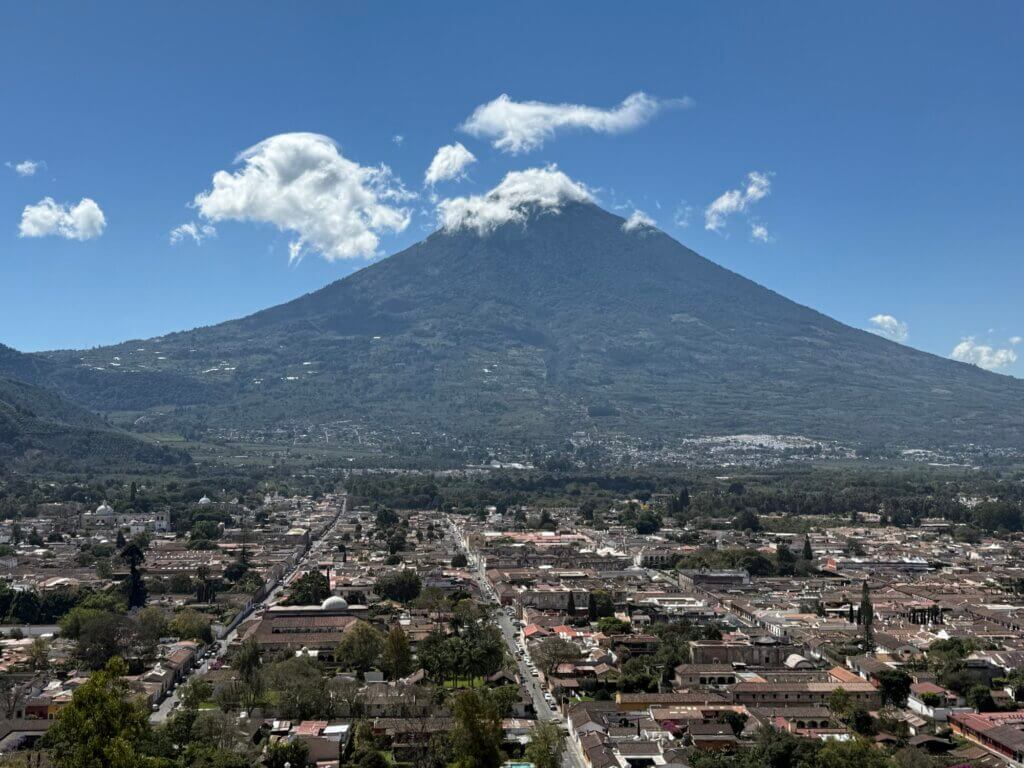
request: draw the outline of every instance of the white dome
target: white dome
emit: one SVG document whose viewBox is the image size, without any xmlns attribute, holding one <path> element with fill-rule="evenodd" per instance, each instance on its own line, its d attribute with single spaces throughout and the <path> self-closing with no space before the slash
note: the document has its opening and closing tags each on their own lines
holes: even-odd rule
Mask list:
<svg viewBox="0 0 1024 768">
<path fill-rule="evenodd" d="M 115 511 L 104 501 L 96 510 L 96 514 L 111 514 Z"/>
<path fill-rule="evenodd" d="M 207 496 L 204 495 L 198 502 L 199 505 L 204 506 L 212 504 L 212 500 Z"/>
<path fill-rule="evenodd" d="M 321 603 L 321 610 L 329 612 L 338 612 L 347 610 L 348 606 L 346 601 L 342 597 L 334 595 L 327 598 Z"/>
</svg>

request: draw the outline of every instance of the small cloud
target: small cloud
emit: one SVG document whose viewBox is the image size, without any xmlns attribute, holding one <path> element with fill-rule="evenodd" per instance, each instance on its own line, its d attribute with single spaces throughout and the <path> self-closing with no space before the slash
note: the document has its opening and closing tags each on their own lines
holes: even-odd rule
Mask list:
<svg viewBox="0 0 1024 768">
<path fill-rule="evenodd" d="M 556 104 L 533 101 L 515 102 L 506 94 L 476 108 L 472 115 L 459 128 L 474 137 L 492 139 L 493 146 L 502 151 L 514 154 L 531 151 L 540 147 L 562 129 L 585 129 L 600 133 L 613 134 L 633 130 L 646 123 L 665 108 L 692 106 L 691 99 L 661 100 L 641 92 L 635 92 L 617 106 L 609 109 L 569 103 Z"/>
<path fill-rule="evenodd" d="M 997 370 L 1016 362 L 1018 356 L 1014 350 L 1005 348 L 1001 349 L 996 349 L 990 346 L 977 343 L 974 337 L 965 337 L 953 350 L 950 355 L 952 359 L 972 364 L 987 370 Z"/>
<path fill-rule="evenodd" d="M 576 182 L 552 165 L 545 168 L 533 168 L 520 171 L 509 172 L 497 186 L 483 195 L 452 198 L 438 202 L 438 218 L 443 228 L 448 231 L 454 231 L 462 228 L 475 230 L 478 234 L 483 235 L 506 223 L 525 221 L 529 209 L 533 207 L 557 213 L 565 202 L 593 202 L 592 192 L 584 185 Z"/>
<path fill-rule="evenodd" d="M 46 165 L 45 161 L 35 161 L 27 159 L 19 162 L 6 162 L 5 166 L 15 171 L 20 177 L 29 177 L 35 175 L 40 169 L 45 169 Z"/>
<path fill-rule="evenodd" d="M 712 202 L 705 210 L 705 229 L 717 232 L 724 228 L 728 217 L 734 214 L 747 211 L 750 206 L 766 197 L 771 192 L 771 185 L 770 174 L 758 172 L 750 172 L 744 187 L 726 191 Z"/>
<path fill-rule="evenodd" d="M 99 237 L 103 232 L 106 225 L 105 216 L 96 202 L 89 198 L 82 198 L 78 204 L 59 204 L 50 197 L 46 197 L 38 203 L 24 208 L 19 229 L 19 236 L 32 238 L 48 236 L 58 236 L 66 239 L 83 241 Z"/>
<path fill-rule="evenodd" d="M 216 236 L 216 228 L 209 224 L 203 224 L 191 221 L 174 228 L 170 233 L 170 244 L 173 245 L 177 244 L 186 238 L 191 238 L 197 245 L 201 244 L 203 240 Z"/>
<path fill-rule="evenodd" d="M 767 243 L 770 239 L 769 233 L 766 227 L 761 224 L 751 224 L 751 238 L 758 241 Z"/>
<path fill-rule="evenodd" d="M 404 136 L 400 134 L 395 134 L 392 138 L 393 143 L 397 145 L 402 145 L 404 141 Z"/>
<path fill-rule="evenodd" d="M 438 149 L 425 174 L 425 184 L 431 186 L 442 181 L 464 178 L 466 168 L 477 160 L 475 156 L 460 143 L 442 146 Z"/>
<path fill-rule="evenodd" d="M 1014 346 L 1016 346 L 1024 342 L 1024 337 L 1018 336 L 1014 336 L 1009 339 L 1009 343 Z"/>
<path fill-rule="evenodd" d="M 894 316 L 886 314 L 878 314 L 868 319 L 873 327 L 867 330 L 871 332 L 897 342 L 902 343 L 906 342 L 909 335 L 909 328 L 907 323 L 897 320 Z"/>
<path fill-rule="evenodd" d="M 677 228 L 688 228 L 691 222 L 693 211 L 693 207 L 685 201 L 681 201 L 677 207 L 673 216 L 673 222 Z"/>
<path fill-rule="evenodd" d="M 227 220 L 268 223 L 296 235 L 289 245 L 290 258 L 297 261 L 308 248 L 329 261 L 372 256 L 377 253 L 382 232 L 403 232 L 411 221 L 411 211 L 397 204 L 417 197 L 406 189 L 386 165 L 363 166 L 343 156 L 333 139 L 313 133 L 288 133 L 273 136 L 242 152 L 235 160 L 241 167 L 233 172 L 222 170 L 214 174 L 211 188 L 196 195 L 193 205 L 205 223 L 214 224 Z"/>
<path fill-rule="evenodd" d="M 622 225 L 623 232 L 631 232 L 643 228 L 656 228 L 656 222 L 641 210 L 637 209 L 631 215 Z"/>
</svg>

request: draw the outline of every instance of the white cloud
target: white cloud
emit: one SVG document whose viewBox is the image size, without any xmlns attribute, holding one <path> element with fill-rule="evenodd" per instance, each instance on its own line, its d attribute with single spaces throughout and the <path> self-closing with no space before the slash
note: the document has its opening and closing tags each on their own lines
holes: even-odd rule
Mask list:
<svg viewBox="0 0 1024 768">
<path fill-rule="evenodd" d="M 395 134 L 392 138 L 393 143 L 397 145 L 402 145 L 404 141 L 404 136 L 400 134 Z"/>
<path fill-rule="evenodd" d="M 438 149 L 425 174 L 425 184 L 432 185 L 442 181 L 460 178 L 464 176 L 465 168 L 476 161 L 476 157 L 460 143 L 442 146 Z"/>
<path fill-rule="evenodd" d="M 416 197 L 404 188 L 387 166 L 366 167 L 345 158 L 331 138 L 311 133 L 290 133 L 273 136 L 242 152 L 235 161 L 243 167 L 235 172 L 219 171 L 213 175 L 212 188 L 197 195 L 193 205 L 208 222 L 231 220 L 270 223 L 295 235 L 289 246 L 291 259 L 299 259 L 307 248 L 319 253 L 328 261 L 375 255 L 382 232 L 402 232 L 410 223 L 410 211 L 395 204 Z"/>
<path fill-rule="evenodd" d="M 770 238 L 767 228 L 762 224 L 753 223 L 751 226 L 751 235 L 752 239 L 762 242 L 768 242 Z"/>
<path fill-rule="evenodd" d="M 686 201 L 681 201 L 675 211 L 673 218 L 673 223 L 680 228 L 686 228 L 690 225 L 693 209 Z"/>
<path fill-rule="evenodd" d="M 36 204 L 26 206 L 23 211 L 19 231 L 19 237 L 39 237 L 55 235 L 67 239 L 82 241 L 98 237 L 102 234 L 106 225 L 105 216 L 96 202 L 89 198 L 82 198 L 77 205 L 56 203 L 51 197 L 46 197 Z"/>
<path fill-rule="evenodd" d="M 879 335 L 900 343 L 904 343 L 907 339 L 909 334 L 909 328 L 907 323 L 897 320 L 894 316 L 886 314 L 877 314 L 868 320 L 874 326 L 868 330 Z"/>
<path fill-rule="evenodd" d="M 976 343 L 975 337 L 966 337 L 953 350 L 950 355 L 952 359 L 976 365 L 986 370 L 996 370 L 1016 362 L 1018 356 L 1015 351 L 1008 349 L 995 349 L 990 346 Z"/>
<path fill-rule="evenodd" d="M 442 200 L 438 205 L 438 219 L 445 230 L 452 231 L 462 228 L 473 229 L 482 235 L 506 223 L 524 221 L 530 208 L 534 207 L 557 212 L 563 203 L 574 201 L 593 201 L 592 193 L 583 185 L 576 182 L 552 165 L 545 168 L 538 168 L 509 172 L 498 186 L 483 195 L 460 197 Z"/>
<path fill-rule="evenodd" d="M 478 107 L 460 128 L 474 137 L 493 139 L 493 147 L 503 151 L 513 153 L 527 152 L 540 147 L 554 136 L 558 129 L 588 129 L 596 132 L 613 134 L 635 129 L 652 119 L 658 112 L 667 107 L 691 106 L 690 99 L 660 100 L 639 91 L 629 96 L 619 105 L 610 109 L 574 104 L 554 104 L 535 101 L 515 102 L 506 94 Z"/>
<path fill-rule="evenodd" d="M 170 242 L 172 245 L 177 244 L 187 237 L 191 238 L 197 245 L 206 239 L 217 236 L 216 230 L 212 225 L 199 223 L 194 221 L 190 221 L 172 229 L 170 233 Z"/>
<path fill-rule="evenodd" d="M 5 165 L 13 170 L 21 177 L 27 177 L 35 175 L 38 171 L 46 166 L 45 161 L 35 161 L 27 159 L 19 162 L 6 162 Z"/>
<path fill-rule="evenodd" d="M 656 223 L 652 218 L 642 211 L 637 208 L 622 225 L 623 232 L 631 232 L 643 228 L 652 228 L 656 227 Z"/>
<path fill-rule="evenodd" d="M 748 174 L 745 187 L 726 191 L 711 203 L 705 210 L 705 230 L 720 231 L 724 226 L 728 217 L 733 214 L 746 211 L 753 204 L 759 201 L 768 195 L 771 189 L 771 183 L 769 174 L 757 172 L 752 172 Z"/>
<path fill-rule="evenodd" d="M 1009 343 L 1014 346 L 1016 346 L 1024 342 L 1024 337 L 1018 336 L 1014 336 L 1009 339 Z"/>
</svg>

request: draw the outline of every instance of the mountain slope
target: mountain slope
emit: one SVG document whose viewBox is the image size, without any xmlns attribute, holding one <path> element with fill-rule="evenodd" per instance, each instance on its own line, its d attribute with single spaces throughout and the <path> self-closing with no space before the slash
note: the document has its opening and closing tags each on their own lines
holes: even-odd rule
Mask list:
<svg viewBox="0 0 1024 768">
<path fill-rule="evenodd" d="M 128 468 L 143 465 L 148 467 L 180 463 L 186 458 L 182 453 L 146 443 L 107 425 L 102 419 L 48 391 L 32 385 L 0 377 L 0 467 L 19 465 L 33 469 L 48 465 L 59 469 L 92 468 Z"/>
<path fill-rule="evenodd" d="M 535 212 L 525 224 L 506 224 L 484 237 L 469 231 L 441 233 L 307 296 L 237 321 L 109 348 L 31 356 L 37 377 L 79 401 L 103 410 L 154 410 L 166 426 L 186 422 L 205 429 L 290 427 L 303 432 L 339 422 L 389 430 L 395 439 L 445 435 L 478 445 L 562 441 L 576 430 L 670 440 L 700 434 L 774 432 L 860 441 L 937 445 L 951 443 L 1018 444 L 1024 436 L 1024 382 L 923 353 L 843 325 L 716 265 L 654 229 L 623 231 L 621 219 L 591 204 L 571 203 L 558 212 Z M 170 406 L 191 406 L 175 416 Z"/>
</svg>

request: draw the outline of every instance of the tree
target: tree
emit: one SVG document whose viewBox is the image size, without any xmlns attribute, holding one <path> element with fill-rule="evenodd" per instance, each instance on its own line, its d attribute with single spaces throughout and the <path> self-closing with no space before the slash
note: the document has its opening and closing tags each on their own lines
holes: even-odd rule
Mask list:
<svg viewBox="0 0 1024 768">
<path fill-rule="evenodd" d="M 295 740 L 288 742 L 277 742 L 269 745 L 264 756 L 264 762 L 267 768 L 285 768 L 286 765 L 294 768 L 307 765 L 308 747 L 304 741 Z"/>
<path fill-rule="evenodd" d="M 463 630 L 464 650 L 463 658 L 464 666 L 462 670 L 471 680 L 496 673 L 501 667 L 505 659 L 505 643 L 500 631 L 495 624 L 477 622 L 469 625 Z"/>
<path fill-rule="evenodd" d="M 467 567 L 468 561 L 467 556 L 463 553 L 458 553 L 452 557 L 451 562 L 451 566 L 454 568 L 463 568 Z"/>
<path fill-rule="evenodd" d="M 293 583 L 286 603 L 290 605 L 319 605 L 330 596 L 330 586 L 327 577 L 318 570 L 314 570 L 306 573 Z"/>
<path fill-rule="evenodd" d="M 815 762 L 815 768 L 890 768 L 887 756 L 867 741 L 859 739 L 845 742 L 829 741 L 818 751 Z"/>
<path fill-rule="evenodd" d="M 990 712 L 996 710 L 997 707 L 992 696 L 991 691 L 987 686 L 980 684 L 976 684 L 969 689 L 965 697 L 967 704 L 975 709 L 979 712 Z"/>
<path fill-rule="evenodd" d="M 900 708 L 905 705 L 911 689 L 912 679 L 906 672 L 896 669 L 886 669 L 878 673 L 877 678 L 882 705 L 891 704 Z"/>
<path fill-rule="evenodd" d="M 49 664 L 49 653 L 50 647 L 48 642 L 45 638 L 37 637 L 31 643 L 28 650 L 28 658 L 30 666 L 37 671 L 43 670 L 47 668 Z"/>
<path fill-rule="evenodd" d="M 653 692 L 657 690 L 660 676 L 656 661 L 651 656 L 635 656 L 628 659 L 621 665 L 618 686 L 620 691 L 629 693 L 636 692 Z"/>
<path fill-rule="evenodd" d="M 684 484 L 681 488 L 675 501 L 675 512 L 678 513 L 686 510 L 689 508 L 691 501 L 688 488 Z"/>
<path fill-rule="evenodd" d="M 212 541 L 218 539 L 221 534 L 219 526 L 217 522 L 213 520 L 197 520 L 193 526 L 190 535 L 191 541 Z"/>
<path fill-rule="evenodd" d="M 404 604 L 414 600 L 420 593 L 423 584 L 416 570 L 403 569 L 384 574 L 377 579 L 373 588 L 374 593 L 386 599 L 394 600 Z"/>
<path fill-rule="evenodd" d="M 733 524 L 735 529 L 739 531 L 748 531 L 757 532 L 761 530 L 761 526 L 759 518 L 753 509 L 747 508 L 739 512 L 734 519 Z"/>
<path fill-rule="evenodd" d="M 390 764 L 381 752 L 375 749 L 367 749 L 354 754 L 352 762 L 358 768 L 389 768 Z"/>
<path fill-rule="evenodd" d="M 605 590 L 594 590 L 590 592 L 588 599 L 588 617 L 592 622 L 605 617 L 610 617 L 614 615 L 615 611 L 615 607 L 613 599 L 610 593 Z"/>
<path fill-rule="evenodd" d="M 796 566 L 796 558 L 786 543 L 780 543 L 777 548 L 776 557 L 779 576 L 790 576 L 795 574 Z"/>
<path fill-rule="evenodd" d="M 23 682 L 9 673 L 0 673 L 0 717 L 13 720 L 29 692 Z"/>
<path fill-rule="evenodd" d="M 637 515 L 634 526 L 637 533 L 641 535 L 649 535 L 657 532 L 661 526 L 661 520 L 657 515 L 650 511 L 644 511 Z"/>
<path fill-rule="evenodd" d="M 227 713 L 232 713 L 241 709 L 243 701 L 248 696 L 246 684 L 237 682 L 230 682 L 219 687 L 214 694 L 214 701 L 220 710 Z"/>
<path fill-rule="evenodd" d="M 735 711 L 727 711 L 724 716 L 724 721 L 729 725 L 735 736 L 739 737 L 745 729 L 748 718 L 747 714 Z"/>
<path fill-rule="evenodd" d="M 455 765 L 459 768 L 498 768 L 505 760 L 501 750 L 503 735 L 500 715 L 496 704 L 486 689 L 471 689 L 462 692 L 456 697 L 452 708 L 454 721 L 451 733 Z"/>
<path fill-rule="evenodd" d="M 581 653 L 579 647 L 570 641 L 559 638 L 548 638 L 539 642 L 532 652 L 532 657 L 536 664 L 544 671 L 545 675 L 550 675 L 551 671 L 560 664 L 579 660 Z"/>
<path fill-rule="evenodd" d="M 241 703 L 250 708 L 258 700 L 263 691 L 263 681 L 261 673 L 262 660 L 258 643 L 255 639 L 250 637 L 242 643 L 232 658 L 232 667 L 238 671 L 242 684 L 240 695 Z"/>
<path fill-rule="evenodd" d="M 100 669 L 114 657 L 127 655 L 134 640 L 132 626 L 124 616 L 99 610 L 89 609 L 79 609 L 82 613 L 76 625 L 76 640 L 75 655 L 92 669 Z"/>
<path fill-rule="evenodd" d="M 830 711 L 837 717 L 844 720 L 851 710 L 853 702 L 849 693 L 840 686 L 831 692 L 827 701 L 827 705 Z"/>
<path fill-rule="evenodd" d="M 169 623 L 168 628 L 171 633 L 182 639 L 196 640 L 205 643 L 210 643 L 213 639 L 210 618 L 196 610 L 186 609 L 175 614 Z"/>
<path fill-rule="evenodd" d="M 141 607 L 145 604 L 147 597 L 147 590 L 140 571 L 140 565 L 145 561 L 145 553 L 137 543 L 131 542 L 121 550 L 120 557 L 129 567 L 129 577 L 126 595 L 129 608 Z"/>
<path fill-rule="evenodd" d="M 116 658 L 76 689 L 70 702 L 61 712 L 56 722 L 44 737 L 51 764 L 59 768 L 137 768 L 147 762 L 139 752 L 139 745 L 149 737 L 149 725 L 146 713 L 130 699 L 128 687 L 122 677 L 127 670 L 123 662 Z"/>
<path fill-rule="evenodd" d="M 332 713 L 328 687 L 322 671 L 317 662 L 308 656 L 290 658 L 270 665 L 265 672 L 271 686 L 277 695 L 279 713 L 282 717 L 297 720 L 304 720 L 330 717 Z"/>
<path fill-rule="evenodd" d="M 202 703 L 210 699 L 213 693 L 213 686 L 209 681 L 196 677 L 191 680 L 183 686 L 179 694 L 182 706 L 188 709 L 197 710 Z"/>
<path fill-rule="evenodd" d="M 874 718 L 867 710 L 860 706 L 855 706 L 850 711 L 846 721 L 849 726 L 854 732 L 864 736 L 869 736 L 874 735 L 877 729 Z"/>
<path fill-rule="evenodd" d="M 30 624 L 36 622 L 40 607 L 40 600 L 38 594 L 32 590 L 19 590 L 14 595 L 9 611 L 11 618 L 21 623 Z"/>
<path fill-rule="evenodd" d="M 140 643 L 148 656 L 154 652 L 161 638 L 166 637 L 168 633 L 168 622 L 163 609 L 155 606 L 149 606 L 140 610 L 135 617 L 135 623 Z"/>
<path fill-rule="evenodd" d="M 565 746 L 564 742 L 565 734 L 561 728 L 550 722 L 540 722 L 530 731 L 530 741 L 525 751 L 525 757 L 537 768 L 560 768 Z"/>
<path fill-rule="evenodd" d="M 870 598 L 870 589 L 867 581 L 865 580 L 862 587 L 862 597 L 860 607 L 860 617 L 863 629 L 863 635 L 865 650 L 870 651 L 874 649 L 873 623 L 874 617 L 874 612 L 873 605 Z"/>
<path fill-rule="evenodd" d="M 381 662 L 385 672 L 392 681 L 406 676 L 412 671 L 412 655 L 408 639 L 401 627 L 396 625 L 389 632 L 384 642 L 381 657 Z"/>
<path fill-rule="evenodd" d="M 808 535 L 805 535 L 803 546 L 803 559 L 807 561 L 813 560 L 814 555 L 810 540 Z"/>
<path fill-rule="evenodd" d="M 599 631 L 606 635 L 623 634 L 627 634 L 631 632 L 632 625 L 628 622 L 623 621 L 617 618 L 609 616 L 600 619 L 597 623 L 597 627 Z"/>
<path fill-rule="evenodd" d="M 380 631 L 363 621 L 358 621 L 346 629 L 336 649 L 336 658 L 344 667 L 361 672 L 366 672 L 376 666 L 383 650 L 384 640 Z"/>
</svg>

